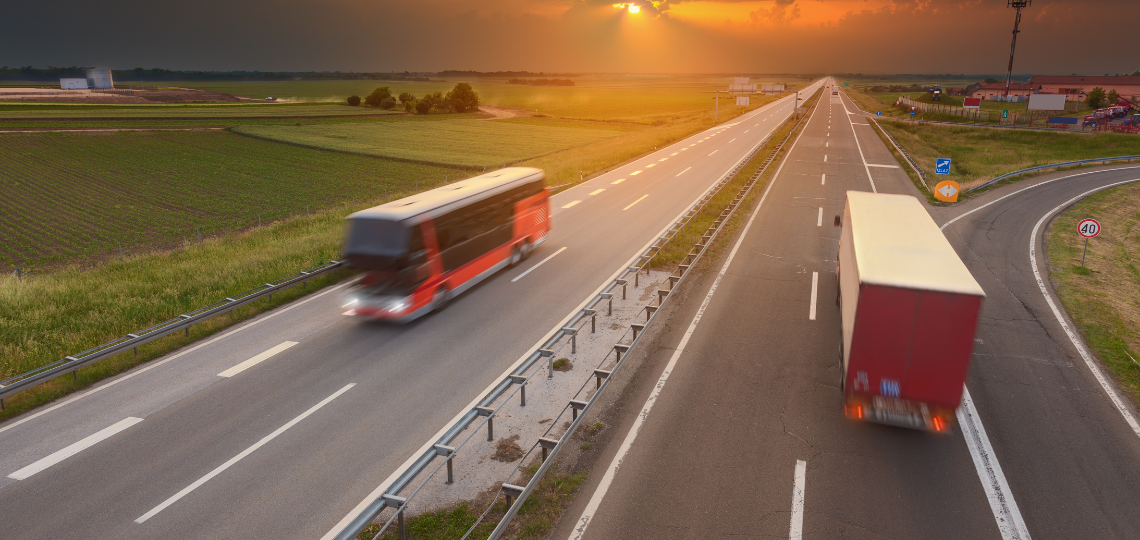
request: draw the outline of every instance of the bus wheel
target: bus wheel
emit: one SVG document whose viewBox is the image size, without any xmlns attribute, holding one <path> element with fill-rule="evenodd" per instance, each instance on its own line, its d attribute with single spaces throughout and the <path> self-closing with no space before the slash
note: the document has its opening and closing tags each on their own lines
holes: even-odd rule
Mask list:
<svg viewBox="0 0 1140 540">
<path fill-rule="evenodd" d="M 434 306 L 432 310 L 434 312 L 442 311 L 448 304 L 451 298 L 451 292 L 445 287 L 441 286 L 437 291 L 433 302 Z"/>
<path fill-rule="evenodd" d="M 533 244 L 528 239 L 523 242 L 521 250 L 521 259 L 524 260 L 533 252 L 534 248 Z"/>
<path fill-rule="evenodd" d="M 522 247 L 516 245 L 512 248 L 509 260 L 509 266 L 514 267 L 518 265 L 523 259 L 523 251 Z"/>
</svg>

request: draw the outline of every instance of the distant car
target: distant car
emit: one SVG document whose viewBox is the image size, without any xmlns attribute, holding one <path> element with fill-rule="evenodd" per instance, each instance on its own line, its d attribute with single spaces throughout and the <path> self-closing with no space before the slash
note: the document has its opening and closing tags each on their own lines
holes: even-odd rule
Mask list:
<svg viewBox="0 0 1140 540">
<path fill-rule="evenodd" d="M 266 96 L 265 101 L 269 102 L 273 102 L 277 100 L 277 98 L 273 97 L 267 97 Z"/>
</svg>

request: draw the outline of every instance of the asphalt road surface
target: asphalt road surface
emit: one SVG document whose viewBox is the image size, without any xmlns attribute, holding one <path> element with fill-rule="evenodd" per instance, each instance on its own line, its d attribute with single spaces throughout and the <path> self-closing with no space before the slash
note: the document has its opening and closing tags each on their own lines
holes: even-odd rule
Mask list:
<svg viewBox="0 0 1140 540">
<path fill-rule="evenodd" d="M 446 310 L 406 326 L 370 324 L 345 317 L 343 286 L 329 288 L 68 398 L 0 424 L 0 538 L 317 538 L 325 534 L 435 433 L 653 238 L 792 113 L 794 98 L 786 98 L 632 162 L 553 197 L 554 229 L 547 242 L 518 268 L 505 271 L 455 299 Z"/>
<path fill-rule="evenodd" d="M 939 225 L 959 217 L 944 232 L 987 293 L 968 384 L 976 415 L 970 432 L 963 425 L 950 436 L 848 421 L 843 417 L 839 362 L 841 332 L 834 272 L 839 230 L 831 225 L 848 189 L 920 195 L 854 104 L 841 96 L 821 103 L 734 249 L 703 285 L 671 313 L 655 349 L 643 349 L 645 363 L 610 418 L 610 432 L 593 472 L 552 537 L 557 538 L 812 538 L 1035 539 L 1136 538 L 1140 527 L 1140 433 L 1130 424 L 1131 404 L 1118 407 L 1070 341 L 1038 285 L 1029 260 L 1031 237 L 1041 258 L 1039 219 L 1074 197 L 1095 188 L 1140 177 L 1140 168 L 1129 167 L 1073 176 L 1062 173 L 1004 186 L 962 204 L 930 209 Z"/>
</svg>

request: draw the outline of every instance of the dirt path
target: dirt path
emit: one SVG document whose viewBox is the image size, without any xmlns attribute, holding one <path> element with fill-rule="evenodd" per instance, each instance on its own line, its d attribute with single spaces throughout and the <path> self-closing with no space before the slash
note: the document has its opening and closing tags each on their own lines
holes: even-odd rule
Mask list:
<svg viewBox="0 0 1140 540">
<path fill-rule="evenodd" d="M 494 120 L 518 117 L 530 116 L 533 114 L 527 111 L 487 106 L 480 106 L 479 111 L 492 115 L 491 117 L 481 119 L 484 120 Z"/>
</svg>

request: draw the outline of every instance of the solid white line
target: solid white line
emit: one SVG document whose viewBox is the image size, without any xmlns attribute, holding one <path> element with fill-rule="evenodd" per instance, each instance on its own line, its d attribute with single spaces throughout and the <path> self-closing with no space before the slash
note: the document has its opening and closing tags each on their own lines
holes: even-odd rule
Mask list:
<svg viewBox="0 0 1140 540">
<path fill-rule="evenodd" d="M 232 335 L 273 318 L 311 301 L 342 288 L 354 284 L 358 279 L 351 279 L 343 283 L 333 286 L 327 290 L 309 297 L 247 324 L 173 355 L 160 361 L 149 363 L 145 366 L 113 380 L 103 385 L 35 413 L 26 416 L 12 422 L 0 428 L 1 433 L 52 411 L 139 375 Z"/>
<path fill-rule="evenodd" d="M 900 167 L 896 165 L 871 164 L 866 164 L 867 167 L 871 167 L 890 168 L 897 169 Z"/>
<path fill-rule="evenodd" d="M 817 218 L 817 227 L 822 226 L 822 215 L 823 208 L 819 206 L 819 210 Z"/>
<path fill-rule="evenodd" d="M 847 115 L 846 117 L 849 123 L 862 161 L 865 167 L 866 173 L 871 184 L 872 190 L 873 192 L 877 193 L 876 187 L 870 172 L 870 168 L 867 166 L 867 162 L 861 148 L 861 144 L 859 142 L 858 137 L 854 129 L 854 124 L 850 119 L 850 111 L 846 108 L 846 104 L 841 100 L 841 104 L 844 108 Z"/>
<path fill-rule="evenodd" d="M 641 197 L 623 209 L 623 211 L 628 209 L 635 205 L 639 202 L 647 197 L 648 195 L 646 194 Z"/>
<path fill-rule="evenodd" d="M 530 268 L 524 272 L 520 274 L 511 280 L 512 283 L 517 281 L 544 264 L 551 259 L 562 252 L 568 248 L 566 247 L 562 247 L 554 253 L 550 255 Z"/>
<path fill-rule="evenodd" d="M 623 178 L 620 178 L 622 179 L 615 180 L 615 181 L 611 183 L 615 185 L 618 184 L 619 184 L 627 179 Z"/>
<path fill-rule="evenodd" d="M 764 191 L 753 212 L 713 282 L 710 289 L 666 366 L 654 389 L 637 417 L 599 483 L 586 508 L 577 521 L 578 524 L 569 537 L 573 540 L 580 540 L 584 535 L 591 519 L 595 515 L 613 480 L 614 476 L 624 460 L 654 404 L 660 395 L 672 371 L 675 367 L 689 340 L 693 334 L 727 270 L 747 235 L 767 196 L 787 161 L 786 156 Z M 787 157 L 793 152 L 804 132 L 802 130 L 789 150 Z"/>
<path fill-rule="evenodd" d="M 1037 262 L 1035 247 L 1035 241 L 1038 231 L 1047 218 L 1078 200 L 1095 192 L 1125 184 L 1140 181 L 1140 179 L 1133 179 L 1102 186 L 1082 193 L 1059 205 L 1041 217 L 1035 226 L 1030 237 L 1029 254 L 1034 275 L 1040 289 L 1052 312 L 1073 345 L 1079 353 L 1089 369 L 1136 435 L 1140 437 L 1140 424 L 1130 411 L 1131 407 L 1124 402 L 1109 382 L 1098 365 L 1088 351 L 1083 342 L 1068 325 L 1044 284 Z"/>
<path fill-rule="evenodd" d="M 16 480 L 23 480 L 56 464 L 140 422 L 143 418 L 128 417 L 89 436 L 12 473 L 7 477 Z"/>
<path fill-rule="evenodd" d="M 715 150 L 708 155 L 710 157 L 718 151 L 720 149 L 716 150 Z"/>
<path fill-rule="evenodd" d="M 264 352 L 234 366 L 218 374 L 221 377 L 231 377 L 297 344 L 297 342 L 290 341 L 286 341 Z"/>
<path fill-rule="evenodd" d="M 561 208 L 566 209 L 570 208 L 580 203 L 582 201 L 578 200 L 575 200 L 571 202 L 561 207 Z"/>
<path fill-rule="evenodd" d="M 822 174 L 821 177 L 821 185 L 825 185 L 826 179 L 826 174 Z"/>
<path fill-rule="evenodd" d="M 964 386 L 962 402 L 957 411 L 957 417 L 978 475 L 989 502 L 1003 540 L 1030 540 L 1030 536 L 1014 499 L 1012 493 L 970 396 L 968 389 Z"/>
<path fill-rule="evenodd" d="M 222 472 L 238 462 L 321 408 L 353 387 L 356 383 L 350 383 L 312 407 L 303 413 L 235 456 L 185 488 L 174 495 L 145 514 L 136 519 L 135 523 L 143 523 Z"/>
<path fill-rule="evenodd" d="M 687 168 L 676 175 L 676 177 L 678 177 L 682 175 L 686 172 L 692 168 L 690 167 Z"/>
<path fill-rule="evenodd" d="M 596 195 L 605 191 L 604 187 L 587 194 L 591 196 Z"/>
<path fill-rule="evenodd" d="M 803 525 L 804 505 L 806 482 L 806 462 L 802 460 L 797 460 L 794 472 L 794 476 L 793 495 L 791 513 L 789 537 L 790 540 L 802 540 L 803 534 Z"/>
<path fill-rule="evenodd" d="M 812 283 L 809 313 L 809 320 L 816 320 L 816 308 L 818 292 L 818 272 L 813 272 L 812 279 Z"/>
</svg>

